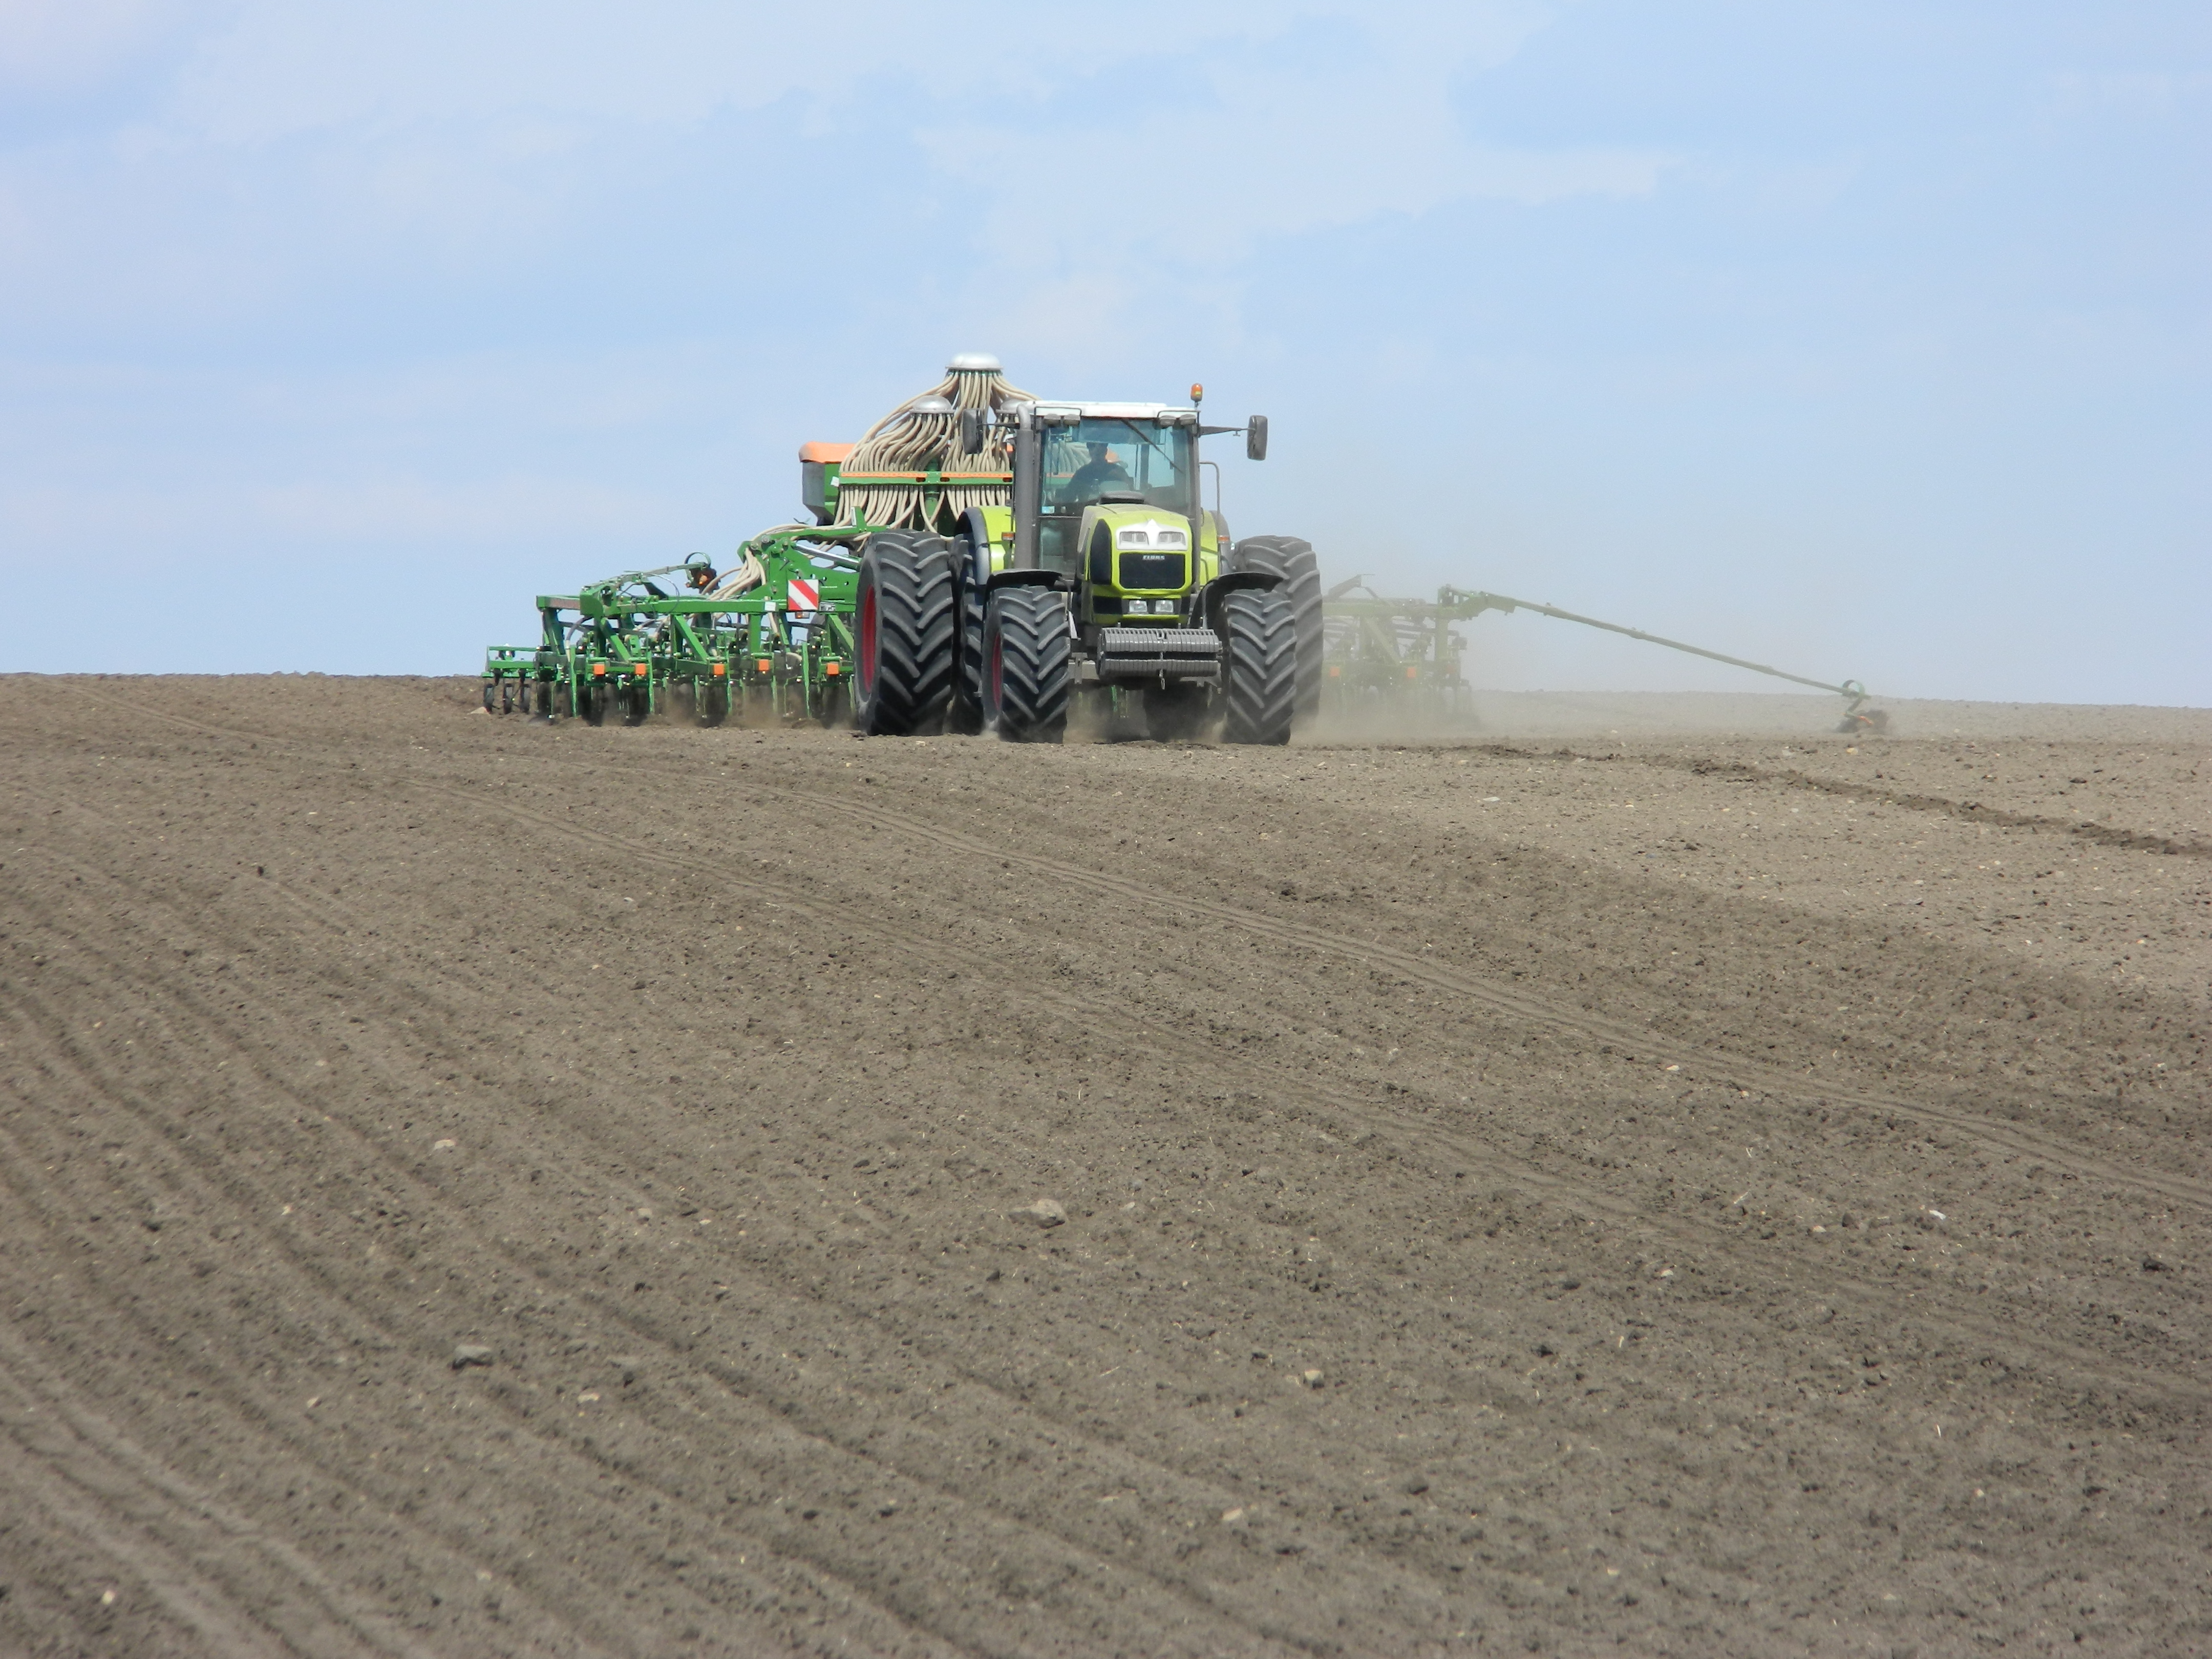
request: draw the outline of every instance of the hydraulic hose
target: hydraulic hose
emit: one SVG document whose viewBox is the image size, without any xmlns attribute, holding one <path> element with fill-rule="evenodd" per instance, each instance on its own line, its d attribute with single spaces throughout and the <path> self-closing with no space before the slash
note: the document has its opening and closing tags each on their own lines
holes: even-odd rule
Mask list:
<svg viewBox="0 0 2212 1659">
<path fill-rule="evenodd" d="M 846 476 L 889 472 L 994 472 L 1006 471 L 1006 457 L 994 441 L 974 453 L 960 451 L 959 417 L 964 409 L 994 414 L 1036 399 L 1005 380 L 996 358 L 965 356 L 953 359 L 944 381 L 906 400 L 868 429 L 842 470 Z M 922 489 L 911 483 L 889 485 L 848 484 L 839 488 L 837 524 L 950 531 L 972 507 L 1006 504 L 1009 492 L 1003 483 L 980 482 L 948 484 L 941 491 L 933 523 Z"/>
</svg>

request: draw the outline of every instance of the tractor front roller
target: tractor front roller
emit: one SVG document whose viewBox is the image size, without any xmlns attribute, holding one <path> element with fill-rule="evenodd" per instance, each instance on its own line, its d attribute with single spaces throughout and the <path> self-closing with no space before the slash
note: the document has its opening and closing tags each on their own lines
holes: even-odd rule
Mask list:
<svg viewBox="0 0 2212 1659">
<path fill-rule="evenodd" d="M 1073 660 L 1066 603 L 1056 590 L 1042 586 L 1003 586 L 990 595 L 986 612 L 983 648 L 983 711 L 986 727 L 1006 741 L 1060 743 L 1064 738 L 1073 676 Z"/>
<path fill-rule="evenodd" d="M 956 596 L 949 545 L 941 536 L 914 531 L 888 531 L 869 537 L 860 561 L 857 584 L 857 693 L 854 698 L 854 726 L 870 735 L 907 735 L 936 730 L 951 693 L 955 666 Z"/>
<path fill-rule="evenodd" d="M 1264 535 L 1247 538 L 1233 544 L 1225 568 L 1273 574 L 1281 579 L 1278 591 L 1287 599 L 1294 616 L 1296 642 L 1296 691 L 1293 716 L 1301 725 L 1312 720 L 1319 712 L 1323 674 L 1323 592 L 1314 550 L 1309 542 L 1294 537 Z"/>
<path fill-rule="evenodd" d="M 1224 640 L 1222 687 L 1226 712 L 1223 738 L 1231 744 L 1283 744 L 1288 741 L 1295 708 L 1297 657 L 1296 617 L 1291 600 L 1280 589 L 1231 592 L 1221 603 Z"/>
</svg>

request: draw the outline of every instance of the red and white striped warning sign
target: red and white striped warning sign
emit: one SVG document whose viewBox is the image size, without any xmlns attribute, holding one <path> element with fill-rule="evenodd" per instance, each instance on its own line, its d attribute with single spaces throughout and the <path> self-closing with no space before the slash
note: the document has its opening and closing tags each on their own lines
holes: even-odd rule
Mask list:
<svg viewBox="0 0 2212 1659">
<path fill-rule="evenodd" d="M 789 608 L 794 611 L 811 611 L 819 608 L 818 587 L 816 582 L 802 579 L 792 579 L 787 585 L 787 599 Z"/>
</svg>

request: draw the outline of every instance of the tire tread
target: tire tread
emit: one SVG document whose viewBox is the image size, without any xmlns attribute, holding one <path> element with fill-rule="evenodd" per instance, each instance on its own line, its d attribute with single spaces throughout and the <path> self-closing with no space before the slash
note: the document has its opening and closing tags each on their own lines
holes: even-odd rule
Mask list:
<svg viewBox="0 0 2212 1659">
<path fill-rule="evenodd" d="M 1000 642 L 1002 668 L 1000 701 L 992 722 L 1002 739 L 1018 742 L 1060 742 L 1065 733 L 1073 678 L 1072 644 L 1068 635 L 1066 606 L 1058 592 L 1044 586 L 1000 587 L 990 599 Z"/>
<path fill-rule="evenodd" d="M 908 735 L 936 730 L 951 691 L 955 660 L 956 599 L 950 550 L 944 537 L 912 531 L 889 531 L 870 537 L 862 555 L 861 583 L 873 584 L 877 596 L 877 668 L 874 684 L 858 707 L 856 724 L 871 735 Z"/>
<path fill-rule="evenodd" d="M 1234 744 L 1279 744 L 1288 742 L 1295 711 L 1297 659 L 1295 611 L 1290 599 L 1280 589 L 1233 591 L 1223 600 L 1224 741 Z"/>
</svg>

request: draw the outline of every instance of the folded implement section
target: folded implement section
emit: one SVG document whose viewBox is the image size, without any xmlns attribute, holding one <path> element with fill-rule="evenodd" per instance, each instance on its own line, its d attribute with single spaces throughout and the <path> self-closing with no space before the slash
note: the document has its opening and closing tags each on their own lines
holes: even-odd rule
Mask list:
<svg viewBox="0 0 2212 1659">
<path fill-rule="evenodd" d="M 1389 710 L 1430 718 L 1468 718 L 1473 714 L 1473 692 L 1461 669 L 1467 641 L 1451 625 L 1492 611 L 1507 615 L 1522 609 L 1844 696 L 1847 706 L 1838 732 L 1876 734 L 1887 730 L 1887 713 L 1865 707 L 1869 695 L 1859 681 L 1833 684 L 1547 605 L 1485 592 L 1441 587 L 1434 601 L 1383 597 L 1357 576 L 1328 590 L 1320 606 L 1323 615 L 1322 692 L 1327 708 L 1339 716 Z"/>
</svg>

